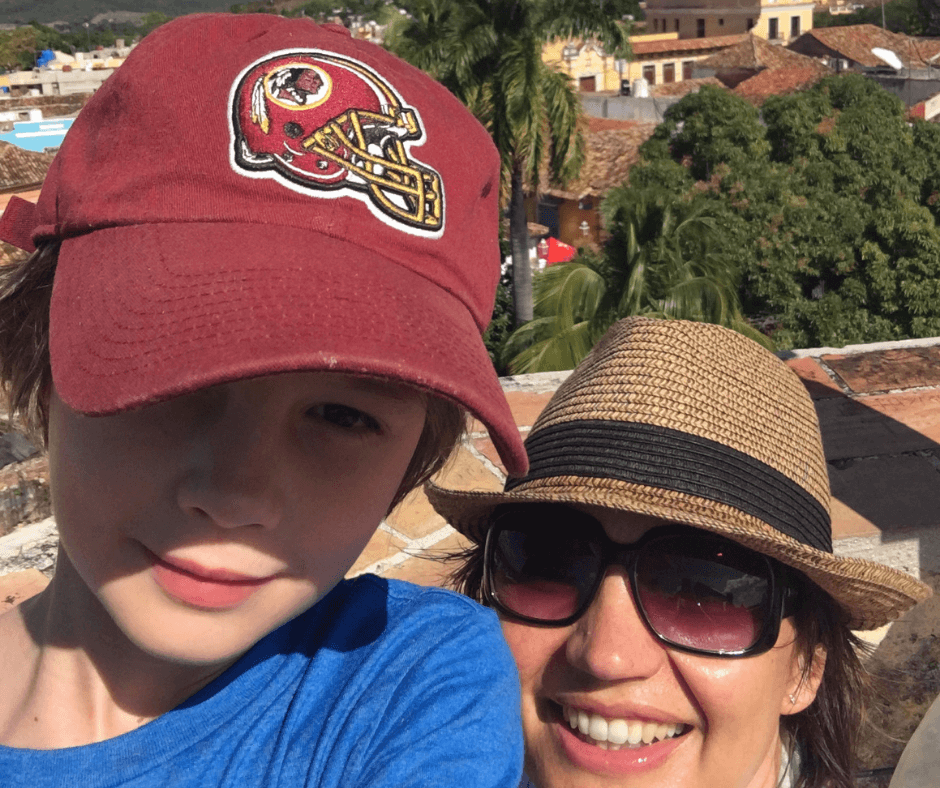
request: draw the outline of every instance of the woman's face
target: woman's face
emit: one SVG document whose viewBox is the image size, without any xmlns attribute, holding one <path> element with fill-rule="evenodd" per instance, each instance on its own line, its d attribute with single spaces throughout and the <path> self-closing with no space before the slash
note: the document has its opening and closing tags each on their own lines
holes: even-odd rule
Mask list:
<svg viewBox="0 0 940 788">
<path fill-rule="evenodd" d="M 612 567 L 590 608 L 576 623 L 562 628 L 540 628 L 504 619 L 503 630 L 519 668 L 522 690 L 522 714 L 526 745 L 526 772 L 538 788 L 653 788 L 774 788 L 780 761 L 780 716 L 802 711 L 813 701 L 822 671 L 815 668 L 804 682 L 792 622 L 784 619 L 776 645 L 761 655 L 735 659 L 692 655 L 670 649 L 654 638 L 637 613 L 627 576 L 621 567 Z M 601 522 L 610 539 L 629 544 L 662 522 L 649 517 L 591 507 L 583 507 Z M 612 749 L 605 739 L 611 730 L 624 731 L 624 725 L 643 742 Z M 568 724 L 572 717 L 588 730 L 587 735 Z"/>
</svg>

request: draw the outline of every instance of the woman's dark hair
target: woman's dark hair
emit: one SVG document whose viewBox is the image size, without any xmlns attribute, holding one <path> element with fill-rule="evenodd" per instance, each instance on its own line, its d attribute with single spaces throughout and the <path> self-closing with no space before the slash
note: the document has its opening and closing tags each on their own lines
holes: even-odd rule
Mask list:
<svg viewBox="0 0 940 788">
<path fill-rule="evenodd" d="M 0 383 L 8 399 L 11 414 L 21 418 L 27 430 L 45 443 L 48 436 L 49 398 L 52 388 L 52 376 L 49 352 L 49 314 L 53 282 L 58 258 L 59 244 L 48 244 L 39 248 L 25 261 L 0 268 Z M 434 395 L 426 394 L 427 413 L 422 434 L 389 511 L 413 489 L 419 486 L 442 467 L 464 435 L 467 422 L 465 412 L 459 405 Z"/>
<path fill-rule="evenodd" d="M 867 649 L 847 626 L 847 616 L 829 595 L 796 570 L 787 570 L 788 580 L 797 586 L 799 603 L 794 622 L 798 657 L 803 667 L 803 680 L 809 678 L 817 648 L 825 651 L 826 659 L 823 677 L 813 703 L 802 712 L 781 717 L 782 740 L 798 758 L 799 768 L 794 777 L 793 788 L 855 788 L 857 764 L 856 756 L 858 739 L 864 719 L 864 711 L 870 692 L 871 679 L 859 658 Z M 448 586 L 481 603 L 485 602 L 482 591 L 484 554 L 483 544 L 476 544 L 447 558 L 459 564 L 449 577 Z"/>
<path fill-rule="evenodd" d="M 861 657 L 871 650 L 848 628 L 846 615 L 829 595 L 800 573 L 790 572 L 800 585 L 801 604 L 795 615 L 796 645 L 804 666 L 804 678 L 808 677 L 814 654 L 818 648 L 825 652 L 826 660 L 823 676 L 813 703 L 802 712 L 783 717 L 781 722 L 785 738 L 798 753 L 801 764 L 792 788 L 855 788 L 856 782 L 858 741 L 865 718 L 865 710 L 872 691 L 871 676 L 862 664 Z"/>
</svg>

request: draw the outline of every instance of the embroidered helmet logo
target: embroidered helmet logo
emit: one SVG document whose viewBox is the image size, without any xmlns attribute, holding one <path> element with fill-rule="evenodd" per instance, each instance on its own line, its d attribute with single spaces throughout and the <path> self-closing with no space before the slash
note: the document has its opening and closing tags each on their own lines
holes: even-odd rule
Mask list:
<svg viewBox="0 0 940 788">
<path fill-rule="evenodd" d="M 232 111 L 235 165 L 249 174 L 273 176 L 293 187 L 333 197 L 345 192 L 364 198 L 381 220 L 436 234 L 443 226 L 443 187 L 437 171 L 410 158 L 410 148 L 424 142 L 424 131 L 417 109 L 406 106 L 389 84 L 361 62 L 329 52 L 303 51 L 283 53 L 267 58 L 245 70 L 234 91 Z"/>
</svg>

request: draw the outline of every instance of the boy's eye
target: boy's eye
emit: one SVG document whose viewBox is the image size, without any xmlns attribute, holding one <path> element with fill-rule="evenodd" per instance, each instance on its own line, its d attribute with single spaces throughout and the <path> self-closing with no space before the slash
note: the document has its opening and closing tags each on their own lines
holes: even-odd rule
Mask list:
<svg viewBox="0 0 940 788">
<path fill-rule="evenodd" d="M 375 418 L 355 408 L 335 403 L 329 403 L 312 407 L 309 412 L 329 423 L 341 428 L 349 430 L 363 430 L 371 432 L 381 432 L 381 426 Z"/>
</svg>

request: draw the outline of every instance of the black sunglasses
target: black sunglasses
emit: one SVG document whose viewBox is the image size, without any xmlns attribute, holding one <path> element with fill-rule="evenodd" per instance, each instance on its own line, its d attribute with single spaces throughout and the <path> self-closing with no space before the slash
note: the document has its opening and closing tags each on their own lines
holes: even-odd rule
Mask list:
<svg viewBox="0 0 940 788">
<path fill-rule="evenodd" d="M 625 567 L 636 606 L 651 633 L 665 645 L 694 654 L 742 658 L 767 652 L 777 641 L 781 619 L 795 613 L 797 596 L 795 579 L 780 563 L 718 535 L 684 525 L 668 525 L 650 530 L 637 542 L 628 546 L 611 541 L 598 520 L 579 510 L 556 504 L 521 504 L 498 507 L 491 520 L 484 551 L 483 595 L 487 603 L 509 618 L 537 626 L 558 627 L 570 625 L 583 615 L 594 599 L 609 566 L 616 564 Z"/>
</svg>

